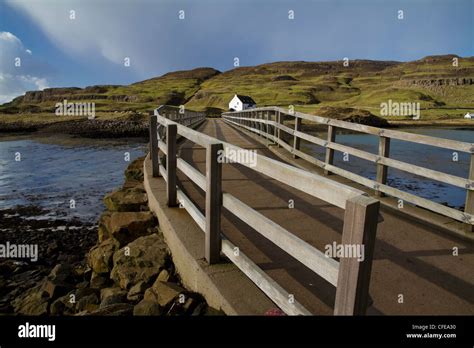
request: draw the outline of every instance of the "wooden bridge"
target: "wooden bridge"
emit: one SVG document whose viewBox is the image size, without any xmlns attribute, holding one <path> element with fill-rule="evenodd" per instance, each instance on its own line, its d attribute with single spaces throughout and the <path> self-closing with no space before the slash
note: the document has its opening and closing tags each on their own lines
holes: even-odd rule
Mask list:
<svg viewBox="0 0 474 348">
<path fill-rule="evenodd" d="M 474 257 L 472 243 L 474 216 L 474 144 L 442 139 L 371 127 L 271 107 L 223 114 L 221 119 L 206 119 L 204 114 L 170 107 L 159 107 L 150 119 L 150 160 L 144 163 L 150 174 L 146 184 L 149 196 L 158 195 L 158 185 L 165 185 L 166 206 L 172 209 L 185 210 L 204 234 L 203 245 L 192 246 L 201 249 L 207 265 L 232 262 L 277 306 L 287 314 L 323 314 L 350 315 L 375 314 L 474 314 Z M 467 152 L 471 157 L 469 178 L 462 178 L 389 158 L 390 138 Z M 464 213 L 389 186 L 387 182 L 387 166 L 399 169 L 466 189 L 466 205 Z M 334 151 L 341 151 L 373 162 L 377 167 L 376 181 L 334 166 Z M 336 143 L 336 128 L 379 136 L 379 153 L 375 154 Z M 327 139 L 318 138 L 302 131 L 303 120 L 327 126 Z M 325 161 L 321 161 L 300 150 L 301 140 L 326 148 Z M 412 205 L 398 210 L 394 203 L 401 199 Z M 342 250 L 342 254 L 327 255 L 328 251 Z"/>
</svg>

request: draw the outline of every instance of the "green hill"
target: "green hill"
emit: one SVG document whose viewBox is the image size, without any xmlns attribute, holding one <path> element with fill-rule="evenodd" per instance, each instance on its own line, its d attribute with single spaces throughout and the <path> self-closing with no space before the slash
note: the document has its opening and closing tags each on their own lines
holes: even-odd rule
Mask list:
<svg viewBox="0 0 474 348">
<path fill-rule="evenodd" d="M 264 64 L 252 67 L 240 67 L 222 73 L 212 68 L 201 68 L 185 71 L 179 71 L 125 86 L 116 86 L 110 85 L 81 88 L 52 88 L 41 91 L 28 92 L 9 103 L 0 106 L 0 114 L 54 113 L 55 104 L 66 99 L 70 102 L 95 102 L 96 111 L 105 113 L 148 112 L 160 104 L 183 105 L 195 110 L 226 110 L 228 102 L 235 93 L 251 95 L 259 106 L 277 105 L 282 106 L 294 105 L 298 110 L 316 114 L 322 108 L 335 108 L 339 110 L 361 109 L 367 110 L 376 115 L 380 115 L 380 103 L 390 100 L 398 102 L 420 102 L 423 118 L 458 118 L 468 110 L 474 111 L 474 57 L 463 58 L 452 55 L 431 56 L 415 61 L 405 63 L 389 61 L 351 60 L 348 67 L 343 66 L 343 61 L 327 62 L 279 62 Z M 458 58 L 458 66 L 453 66 L 453 58 Z"/>
</svg>

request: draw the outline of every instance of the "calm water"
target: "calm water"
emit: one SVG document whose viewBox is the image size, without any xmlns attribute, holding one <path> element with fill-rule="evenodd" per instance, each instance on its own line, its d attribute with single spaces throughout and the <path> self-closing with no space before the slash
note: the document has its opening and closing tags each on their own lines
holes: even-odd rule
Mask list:
<svg viewBox="0 0 474 348">
<path fill-rule="evenodd" d="M 102 199 L 104 195 L 123 183 L 124 179 L 123 171 L 130 162 L 125 161 L 125 152 L 130 153 L 130 161 L 146 152 L 146 142 L 139 140 L 108 140 L 104 141 L 64 138 L 52 139 L 24 137 L 0 137 L 0 210 L 18 205 L 33 205 L 45 208 L 50 212 L 48 217 L 75 217 L 85 221 L 95 221 L 103 209 Z M 458 162 L 453 162 L 453 151 L 393 140 L 391 144 L 391 157 L 411 163 L 467 178 L 469 162 L 468 154 L 459 153 Z M 389 169 L 389 184 L 401 189 L 441 203 L 447 202 L 450 206 L 460 207 L 464 205 L 465 190 L 397 170 Z M 409 132 L 469 142 L 474 142 L 474 129 L 403 129 Z M 370 178 L 375 178 L 375 164 L 350 156 L 348 161 L 344 161 L 341 153 L 335 152 L 335 164 L 341 167 Z M 378 141 L 376 136 L 356 134 L 337 134 L 337 142 L 375 153 L 377 152 Z M 324 148 L 303 142 L 303 150 L 312 154 L 320 159 L 324 159 Z M 69 206 L 71 198 L 75 200 L 76 208 L 71 210 Z M 17 153 L 21 153 L 21 161 L 14 161 Z M 317 133 L 321 137 L 325 137 L 325 133 Z"/>
<path fill-rule="evenodd" d="M 112 190 L 124 182 L 124 170 L 132 160 L 146 153 L 146 144 L 137 140 L 98 140 L 63 138 L 50 138 L 0 137 L 0 210 L 18 205 L 34 205 L 51 211 L 47 217 L 79 218 L 84 221 L 95 221 L 104 208 L 102 201 L 104 194 Z M 70 208 L 70 199 L 75 200 L 75 209 Z M 17 153 L 21 154 L 21 161 L 15 161 Z M 125 161 L 127 151 L 130 155 L 130 162 Z"/>
<path fill-rule="evenodd" d="M 398 160 L 462 177 L 467 179 L 469 164 L 469 154 L 458 152 L 458 161 L 453 161 L 453 151 L 434 147 L 391 139 L 390 157 Z M 395 169 L 390 168 L 388 172 L 388 181 L 389 185 L 410 193 L 442 203 L 447 203 L 451 206 L 462 207 L 465 203 L 465 190 Z M 413 133 L 474 143 L 474 129 L 463 129 L 449 128 L 445 129 L 435 128 L 409 128 L 400 130 Z M 370 162 L 350 156 L 348 161 L 344 161 L 343 153 L 335 151 L 335 165 L 374 180 L 376 173 L 376 165 Z M 378 150 L 378 137 L 364 134 L 341 134 L 337 133 L 336 142 L 376 154 Z M 324 159 L 324 149 L 316 145 L 305 143 L 302 145 L 305 152 L 311 153 L 320 159 Z M 326 133 L 315 133 L 319 137 L 326 138 Z"/>
</svg>

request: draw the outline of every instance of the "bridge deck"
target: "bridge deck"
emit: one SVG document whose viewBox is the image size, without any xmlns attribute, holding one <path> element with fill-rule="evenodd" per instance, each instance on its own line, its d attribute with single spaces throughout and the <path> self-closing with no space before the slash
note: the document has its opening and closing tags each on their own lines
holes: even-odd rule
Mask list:
<svg viewBox="0 0 474 348">
<path fill-rule="evenodd" d="M 367 314 L 474 314 L 474 249 L 471 244 L 409 219 L 405 219 L 382 208 L 381 214 L 384 221 L 379 223 L 370 290 L 374 302 Z M 328 204 L 237 164 L 223 164 L 223 190 L 230 193 L 304 240 L 323 251 L 326 244 L 340 243 L 343 223 L 343 210 Z M 222 230 L 227 237 L 266 272 L 314 314 L 333 314 L 335 288 L 316 275 L 224 209 L 222 221 Z M 218 119 L 210 119 L 197 129 L 209 135 L 247 149 L 256 149 L 260 154 L 280 160 L 262 144 Z M 205 174 L 205 149 L 186 140 L 180 147 L 180 157 L 195 166 Z M 180 172 L 179 185 L 202 211 L 204 211 L 204 193 Z M 460 256 L 453 256 L 453 247 L 458 247 Z M 289 200 L 294 200 L 294 209 L 289 208 Z M 399 303 L 399 295 L 403 295 L 403 303 Z"/>
</svg>

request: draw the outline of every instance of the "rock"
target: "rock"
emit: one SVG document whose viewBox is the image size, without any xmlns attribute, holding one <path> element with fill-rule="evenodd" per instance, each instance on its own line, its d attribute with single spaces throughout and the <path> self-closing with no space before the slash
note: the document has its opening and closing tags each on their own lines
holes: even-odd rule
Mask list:
<svg viewBox="0 0 474 348">
<path fill-rule="evenodd" d="M 74 265 L 73 270 L 72 270 L 75 277 L 84 277 L 86 274 L 88 268 L 89 270 L 89 267 L 84 263 L 80 263 L 82 264 L 78 264 Z"/>
<path fill-rule="evenodd" d="M 90 282 L 90 287 L 93 288 L 98 289 L 102 288 L 107 287 L 110 282 L 110 280 L 108 276 L 102 274 L 98 274 L 94 272 L 92 272 L 92 274 Z"/>
<path fill-rule="evenodd" d="M 52 241 L 48 246 L 46 252 L 47 255 L 50 256 L 55 254 L 60 248 L 60 243 L 57 241 Z"/>
<path fill-rule="evenodd" d="M 89 293 L 82 294 L 76 290 L 70 292 L 64 296 L 60 297 L 53 302 L 50 307 L 50 314 L 53 315 L 72 314 L 74 311 L 77 299 L 84 295 Z"/>
<path fill-rule="evenodd" d="M 160 315 L 164 312 L 163 311 L 159 304 L 153 301 L 142 300 L 136 305 L 135 306 L 133 310 L 133 315 L 136 316 L 147 316 Z"/>
<path fill-rule="evenodd" d="M 104 212 L 100 217 L 98 223 L 98 239 L 99 243 L 101 243 L 107 239 L 109 239 L 111 236 L 107 227 L 110 222 L 110 220 L 111 212 Z"/>
<path fill-rule="evenodd" d="M 92 248 L 88 254 L 88 264 L 96 274 L 108 274 L 112 270 L 113 264 L 113 256 L 114 252 L 118 249 L 118 242 L 113 239 L 108 239 L 97 245 Z"/>
<path fill-rule="evenodd" d="M 111 288 L 105 288 L 101 290 L 100 295 L 101 300 L 100 307 L 101 308 L 103 308 L 109 305 L 123 302 L 126 299 L 127 295 L 127 291 L 124 290 L 118 287 L 113 287 Z"/>
<path fill-rule="evenodd" d="M 88 288 L 90 285 L 89 281 L 85 281 L 81 282 L 77 284 L 76 283 L 76 288 Z"/>
<path fill-rule="evenodd" d="M 143 236 L 148 235 L 149 233 L 148 229 L 156 225 L 156 221 L 155 218 L 151 212 L 113 212 L 111 215 L 106 226 L 108 232 L 110 236 L 119 242 L 119 248 L 133 241 L 137 238 Z"/>
<path fill-rule="evenodd" d="M 50 314 L 54 316 L 57 315 L 63 315 L 66 309 L 66 306 L 62 299 L 63 298 L 59 298 L 53 302 L 50 306 Z"/>
<path fill-rule="evenodd" d="M 168 282 L 170 280 L 170 276 L 169 272 L 165 269 L 163 269 L 159 274 L 157 278 L 157 280 L 165 282 Z"/>
<path fill-rule="evenodd" d="M 27 315 L 40 316 L 48 314 L 48 300 L 49 296 L 42 288 L 42 284 L 40 284 L 28 290 L 12 301 L 12 304 L 16 313 L 23 315 Z"/>
<path fill-rule="evenodd" d="M 126 190 L 127 189 L 134 189 L 143 192 L 145 192 L 143 182 L 133 179 L 126 179 L 126 180 L 123 185 L 122 188 Z"/>
<path fill-rule="evenodd" d="M 148 284 L 143 281 L 141 281 L 131 287 L 127 295 L 127 299 L 130 301 L 135 302 L 142 300 L 145 291 L 149 286 Z"/>
<path fill-rule="evenodd" d="M 141 157 L 136 159 L 129 165 L 125 171 L 125 175 L 126 179 L 133 179 L 139 181 L 143 181 L 143 163 L 144 157 Z"/>
<path fill-rule="evenodd" d="M 142 207 L 147 207 L 147 195 L 143 191 L 132 188 L 131 189 L 119 190 L 106 195 L 104 198 L 104 203 L 109 211 L 118 212 L 137 212 L 142 210 Z"/>
<path fill-rule="evenodd" d="M 100 293 L 100 290 L 94 288 L 90 288 L 90 287 L 88 288 L 79 288 L 77 289 L 73 292 L 76 298 L 76 300 L 93 293 L 97 295 L 101 294 Z"/>
<path fill-rule="evenodd" d="M 162 236 L 157 234 L 153 234 L 148 236 L 140 237 L 125 247 L 115 252 L 113 258 L 114 266 L 111 273 L 110 278 L 123 289 L 128 290 L 134 285 L 141 281 L 147 284 L 151 284 L 164 266 L 168 257 L 167 247 L 163 240 Z"/>
<path fill-rule="evenodd" d="M 76 309 L 77 311 L 90 310 L 90 311 L 94 310 L 98 307 L 99 301 L 98 297 L 96 294 L 92 293 L 91 294 L 84 296 L 77 301 L 76 305 Z"/>
<path fill-rule="evenodd" d="M 55 282 L 59 283 L 70 282 L 73 272 L 72 266 L 66 263 L 60 263 L 62 264 L 58 264 L 53 268 L 48 276 L 49 279 Z"/>
<path fill-rule="evenodd" d="M 156 302 L 162 307 L 166 308 L 177 298 L 179 294 L 185 292 L 185 289 L 174 283 L 168 282 L 164 282 L 157 280 L 151 288 L 147 289 L 144 296 L 144 300 Z"/>
<path fill-rule="evenodd" d="M 55 266 L 46 278 L 41 285 L 41 289 L 48 298 L 53 299 L 62 296 L 71 290 L 73 287 L 70 283 L 73 279 L 73 271 L 72 267 L 68 264 L 63 263 Z"/>
<path fill-rule="evenodd" d="M 49 298 L 54 299 L 55 299 L 69 292 L 73 287 L 72 285 L 65 283 L 56 283 L 56 282 L 52 280 L 46 279 L 42 284 L 42 290 L 43 290 L 47 293 Z"/>
<path fill-rule="evenodd" d="M 126 303 L 116 303 L 118 304 L 113 304 L 106 306 L 102 308 L 99 308 L 91 312 L 90 315 L 97 316 L 117 316 L 132 315 L 134 306 L 130 304 Z"/>
</svg>

